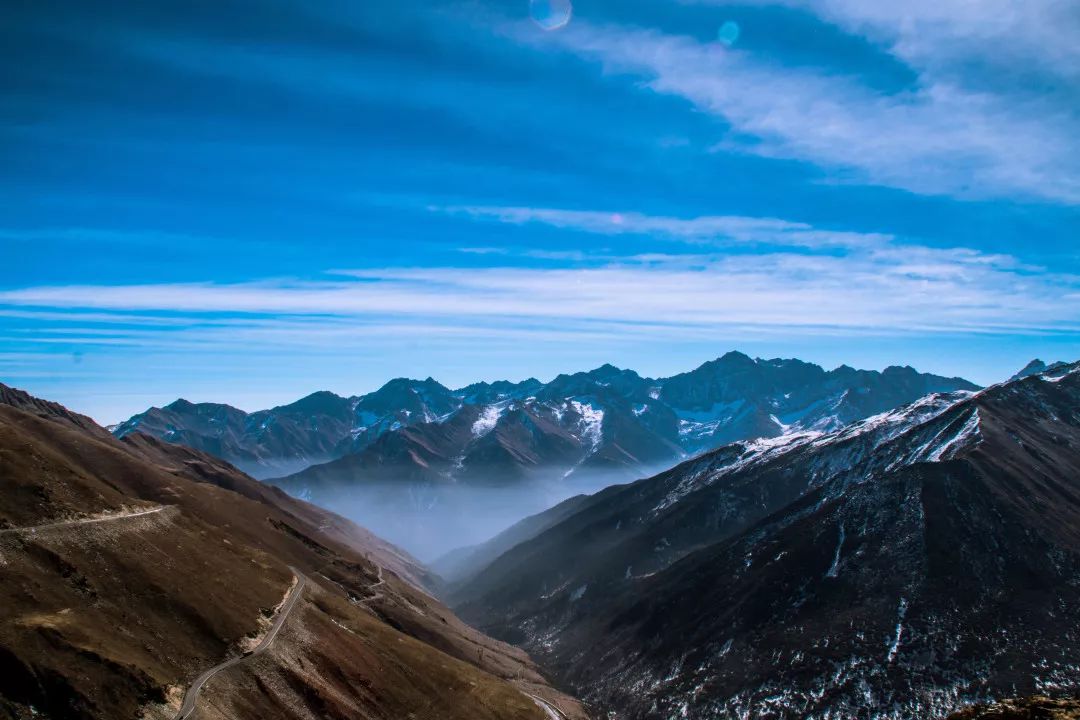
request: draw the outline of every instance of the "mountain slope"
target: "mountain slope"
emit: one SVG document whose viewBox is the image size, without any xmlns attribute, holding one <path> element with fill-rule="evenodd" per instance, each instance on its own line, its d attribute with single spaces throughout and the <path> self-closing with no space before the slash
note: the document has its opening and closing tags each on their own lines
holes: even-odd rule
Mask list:
<svg viewBox="0 0 1080 720">
<path fill-rule="evenodd" d="M 213 676 L 197 698 L 198 718 L 399 718 L 411 716 L 540 720 L 546 713 L 529 695 L 537 695 L 563 708 L 568 717 L 583 717 L 574 702 L 547 687 L 525 654 L 473 631 L 417 586 L 431 580 L 415 561 L 346 520 L 285 495 L 204 454 L 137 434 L 116 440 L 78 415 L 0 385 L 0 565 L 5 577 L 0 596 L 7 617 L 0 630 L 0 718 L 174 718 L 188 685 L 202 672 L 255 647 L 279 616 L 282 628 L 266 649 Z M 298 586 L 295 605 L 282 605 Z"/>
<path fill-rule="evenodd" d="M 521 644 L 587 698 L 625 718 L 724 716 L 766 718 L 827 717 L 909 718 L 943 716 L 969 702 L 997 696 L 1078 690 L 1080 678 L 1071 660 L 1080 649 L 1073 618 L 1080 609 L 1080 374 L 1071 366 L 988 389 L 972 397 L 934 397 L 836 432 L 730 446 L 640 483 L 599 493 L 584 509 L 503 555 L 458 593 L 459 612 L 498 636 Z"/>
<path fill-rule="evenodd" d="M 286 406 L 249 414 L 228 405 L 205 403 L 196 404 L 180 399 L 162 408 L 152 408 L 113 428 L 114 435 L 122 438 L 136 431 L 209 453 L 226 460 L 242 470 L 260 478 L 285 474 L 334 457 L 338 447 L 349 435 L 352 425 L 352 401 L 327 392 L 319 392 Z"/>
<path fill-rule="evenodd" d="M 961 711 L 949 716 L 948 720 L 1077 720 L 1080 716 L 1080 701 L 1067 699 L 1055 699 L 1044 697 L 1034 697 L 1022 700 L 1008 700 L 988 705 L 980 705 Z"/>
</svg>

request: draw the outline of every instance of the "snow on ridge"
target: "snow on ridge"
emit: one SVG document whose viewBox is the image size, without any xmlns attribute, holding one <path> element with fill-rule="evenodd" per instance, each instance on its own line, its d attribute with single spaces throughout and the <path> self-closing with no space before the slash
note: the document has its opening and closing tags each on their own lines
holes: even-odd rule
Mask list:
<svg viewBox="0 0 1080 720">
<path fill-rule="evenodd" d="M 584 455 L 569 469 L 564 473 L 563 478 L 569 477 L 592 455 L 599 449 L 603 439 L 602 434 L 604 414 L 603 409 L 597 408 L 589 403 L 576 400 L 569 400 L 568 404 L 575 410 L 580 417 L 578 424 L 581 428 L 580 439 L 590 445 Z"/>
<path fill-rule="evenodd" d="M 652 512 L 661 512 L 695 490 L 712 484 L 723 477 L 768 462 L 804 446 L 819 448 L 853 439 L 860 436 L 875 433 L 872 443 L 874 448 L 880 447 L 912 428 L 923 424 L 939 416 L 960 402 L 971 397 L 974 393 L 959 391 L 952 393 L 941 393 L 928 395 L 908 405 L 876 415 L 829 432 L 814 429 L 790 431 L 780 435 L 733 443 L 729 448 L 740 450 L 734 458 L 728 455 L 718 462 L 714 456 L 711 462 L 707 461 L 695 472 L 690 472 L 653 508 Z M 968 439 L 979 431 L 977 417 L 974 428 L 960 431 L 949 447 L 941 448 L 942 453 L 966 444 Z"/>
<path fill-rule="evenodd" d="M 788 433 L 792 427 L 792 425 L 783 423 L 775 414 L 770 415 L 770 420 L 776 424 L 780 429 L 782 435 Z"/>
<path fill-rule="evenodd" d="M 948 423 L 913 452 L 908 453 L 892 462 L 887 469 L 891 469 L 903 465 L 908 465 L 920 462 L 936 463 L 954 459 L 963 451 L 981 442 L 979 409 L 975 407 L 965 419 L 963 425 L 953 433 L 954 422 Z"/>
<path fill-rule="evenodd" d="M 737 442 L 725 447 L 732 449 L 738 448 L 738 455 L 733 458 L 726 457 L 718 463 L 715 457 L 703 456 L 698 470 L 687 474 L 679 482 L 652 510 L 654 514 L 671 506 L 695 490 L 712 484 L 722 477 L 746 468 L 780 456 L 805 445 L 821 437 L 822 433 L 811 431 L 800 431 L 777 436 Z"/>
<path fill-rule="evenodd" d="M 980 418 L 979 409 L 976 407 L 955 436 L 934 450 L 927 458 L 929 462 L 940 462 L 943 458 L 955 456 L 955 451 L 959 451 L 967 446 L 969 440 L 978 436 L 980 431 Z"/>
<path fill-rule="evenodd" d="M 1057 383 L 1062 381 L 1068 376 L 1080 373 L 1080 364 L 1078 364 L 1068 369 L 1062 368 L 1054 368 L 1039 374 L 1038 377 L 1045 382 Z M 1065 373 L 1060 371 L 1066 369 Z"/>
<path fill-rule="evenodd" d="M 602 440 L 602 425 L 604 417 L 604 411 L 588 403 L 584 403 L 577 400 L 569 400 L 570 404 L 581 417 L 582 432 L 581 437 L 591 444 L 589 455 L 597 450 Z"/>
<path fill-rule="evenodd" d="M 912 403 L 852 423 L 834 432 L 823 435 L 816 445 L 822 445 L 838 440 L 848 439 L 874 431 L 883 430 L 883 437 L 875 444 L 880 445 L 897 437 L 909 428 L 922 424 L 939 416 L 955 405 L 975 395 L 967 391 L 959 391 L 951 393 L 934 393 L 923 397 Z"/>
<path fill-rule="evenodd" d="M 472 433 L 475 438 L 479 438 L 485 436 L 493 430 L 506 410 L 507 406 L 506 402 L 495 403 L 484 408 L 475 422 L 472 427 Z"/>
</svg>

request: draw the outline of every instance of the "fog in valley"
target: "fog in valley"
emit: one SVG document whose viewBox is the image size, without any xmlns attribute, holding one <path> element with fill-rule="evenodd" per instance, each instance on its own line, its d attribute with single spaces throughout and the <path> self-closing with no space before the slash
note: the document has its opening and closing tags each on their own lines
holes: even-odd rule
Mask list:
<svg viewBox="0 0 1080 720">
<path fill-rule="evenodd" d="M 577 471 L 567 477 L 543 478 L 517 482 L 513 485 L 501 484 L 498 477 L 488 478 L 489 483 L 439 484 L 406 480 L 369 482 L 357 481 L 316 488 L 281 485 L 290 493 L 350 519 L 407 551 L 423 562 L 433 563 L 450 551 L 482 543 L 527 517 L 544 511 L 573 496 L 594 493 L 608 486 L 630 482 L 639 477 L 647 477 L 666 468 L 659 467 L 634 475 L 625 472 Z"/>
</svg>

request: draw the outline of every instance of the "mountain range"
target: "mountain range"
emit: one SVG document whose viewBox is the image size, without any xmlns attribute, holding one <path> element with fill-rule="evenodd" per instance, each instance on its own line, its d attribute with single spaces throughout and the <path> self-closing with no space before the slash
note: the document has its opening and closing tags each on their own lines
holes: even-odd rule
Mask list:
<svg viewBox="0 0 1080 720">
<path fill-rule="evenodd" d="M 465 513 L 471 520 L 451 530 L 465 544 L 476 542 L 529 513 L 539 511 L 570 495 L 657 472 L 684 458 L 738 440 L 808 431 L 828 431 L 934 392 L 975 391 L 977 386 L 964 380 L 920 373 L 909 367 L 890 367 L 879 373 L 842 366 L 832 371 L 798 360 L 762 360 L 732 351 L 687 373 L 656 380 L 608 364 L 591 371 L 560 375 L 546 384 L 538 381 L 479 383 L 452 391 L 434 380 L 395 379 L 369 395 L 346 398 L 320 391 L 292 404 L 249 414 L 226 405 L 177 401 L 163 408 L 151 408 L 112 429 L 119 438 L 137 431 L 213 454 L 260 478 L 269 479 L 292 494 L 328 506 L 355 508 L 353 518 L 425 557 L 444 549 L 444 528 L 428 533 L 433 510 L 445 519 Z M 492 507 L 475 508 L 475 495 L 461 488 L 502 489 L 485 497 Z"/>
<path fill-rule="evenodd" d="M 520 524 L 485 546 L 455 553 L 442 562 L 457 574 L 450 605 L 478 628 L 529 650 L 564 685 L 620 719 L 707 717 L 896 719 L 943 717 L 971 702 L 1021 695 L 1080 692 L 1080 639 L 1075 624 L 1080 602 L 1080 364 L 1057 364 L 981 391 L 936 394 L 831 431 L 807 430 L 726 445 L 653 477 L 573 499 Z"/>
<path fill-rule="evenodd" d="M 537 720 L 712 718 L 1024 719 L 1073 717 L 1080 693 L 1079 638 L 1074 623 L 1080 604 L 1080 364 L 1034 362 L 1008 381 L 980 390 L 949 387 L 860 419 L 786 423 L 783 431 L 705 449 L 656 475 L 565 499 L 476 545 L 447 553 L 431 568 L 349 520 L 253 479 L 212 454 L 130 429 L 120 439 L 82 415 L 0 384 L 0 563 L 7 581 L 0 586 L 0 718 L 141 718 L 152 720 L 251 718 L 473 718 Z M 652 402 L 709 402 L 723 392 L 673 384 L 670 396 L 628 371 L 605 368 L 564 378 L 561 397 L 536 384 L 519 403 L 550 408 L 558 400 L 592 404 L 598 384 L 625 398 L 641 380 Z M 452 436 L 513 392 L 511 384 L 475 386 L 440 416 L 408 380 L 389 407 L 412 395 L 433 417 L 385 430 L 370 447 L 409 435 L 434 445 L 440 428 Z M 715 362 L 757 367 L 739 381 L 744 389 L 783 363 L 727 356 Z M 329 412 L 341 399 L 326 393 L 282 416 Z M 894 375 L 940 382 L 901 368 L 871 376 L 895 389 Z M 476 491 L 497 494 L 504 486 L 489 480 Z M 756 395 L 776 399 L 774 384 Z"/>
<path fill-rule="evenodd" d="M 117 440 L 87 417 L 0 384 L 0 625 L 0 717 L 22 720 L 116 720 L 123 717 L 150 720 L 318 720 L 432 718 L 505 720 L 586 719 L 577 702 L 550 687 L 524 652 L 470 629 L 429 593 L 437 580 L 412 557 L 345 519 L 256 481 L 211 455 L 136 432 Z"/>
<path fill-rule="evenodd" d="M 933 392 L 978 388 L 966 380 L 919 373 L 909 367 L 888 367 L 882 372 L 857 370 L 844 366 L 831 371 L 797 360 L 762 360 L 733 351 L 692 371 L 664 379 L 652 379 L 607 364 L 592 371 L 560 375 L 547 384 L 538 381 L 479 383 L 452 391 L 434 380 L 394 379 L 370 394 L 346 398 L 322 390 L 291 404 L 249 414 L 227 405 L 178 400 L 162 408 L 152 408 L 112 428 L 117 437 L 138 431 L 214 454 L 258 478 L 284 477 L 309 466 L 343 460 L 321 472 L 349 476 L 407 465 L 429 479 L 457 478 L 464 482 L 508 483 L 541 468 L 567 473 L 589 467 L 638 469 L 748 437 L 773 437 L 792 430 L 828 430 Z"/>
</svg>

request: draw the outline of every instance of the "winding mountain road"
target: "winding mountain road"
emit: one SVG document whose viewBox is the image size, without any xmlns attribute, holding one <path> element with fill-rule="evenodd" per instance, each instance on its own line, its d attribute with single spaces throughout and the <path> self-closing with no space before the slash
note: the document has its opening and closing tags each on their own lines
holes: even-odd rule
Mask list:
<svg viewBox="0 0 1080 720">
<path fill-rule="evenodd" d="M 306 576 L 295 568 L 290 568 L 297 578 L 297 582 L 279 613 L 271 629 L 258 646 L 251 651 L 240 656 L 232 658 L 207 670 L 197 677 L 186 693 L 181 707 L 174 720 L 187 720 L 193 716 L 198 695 L 207 682 L 217 674 L 245 660 L 266 650 L 274 641 L 289 615 L 297 603 L 307 582 Z"/>
<path fill-rule="evenodd" d="M 351 603 L 358 605 L 362 605 L 371 612 L 373 612 L 368 604 L 383 597 L 383 593 L 380 591 L 375 592 L 371 597 L 358 600 L 353 600 L 354 592 L 341 583 L 320 572 L 318 574 L 326 580 L 339 587 L 346 595 Z M 370 590 L 381 586 L 385 583 L 382 566 L 376 565 L 378 576 L 377 582 L 373 583 L 367 587 Z"/>
<path fill-rule="evenodd" d="M 369 590 L 382 586 L 385 582 L 383 575 L 383 569 L 381 565 L 376 565 L 378 578 L 377 582 L 369 586 Z M 377 591 L 370 597 L 361 602 L 369 603 L 374 601 L 383 597 L 383 593 L 381 591 Z"/>
<path fill-rule="evenodd" d="M 532 694 L 522 691 L 522 693 L 528 697 L 547 714 L 549 720 L 567 720 L 566 716 L 558 709 L 546 701 Z"/>
<path fill-rule="evenodd" d="M 151 509 L 121 514 L 54 522 L 40 525 L 14 528 L 6 528 L 0 529 L 0 535 L 24 533 L 35 534 L 40 531 L 46 531 L 60 528 L 110 522 L 141 517 L 161 512 L 173 506 L 163 505 Z"/>
</svg>

